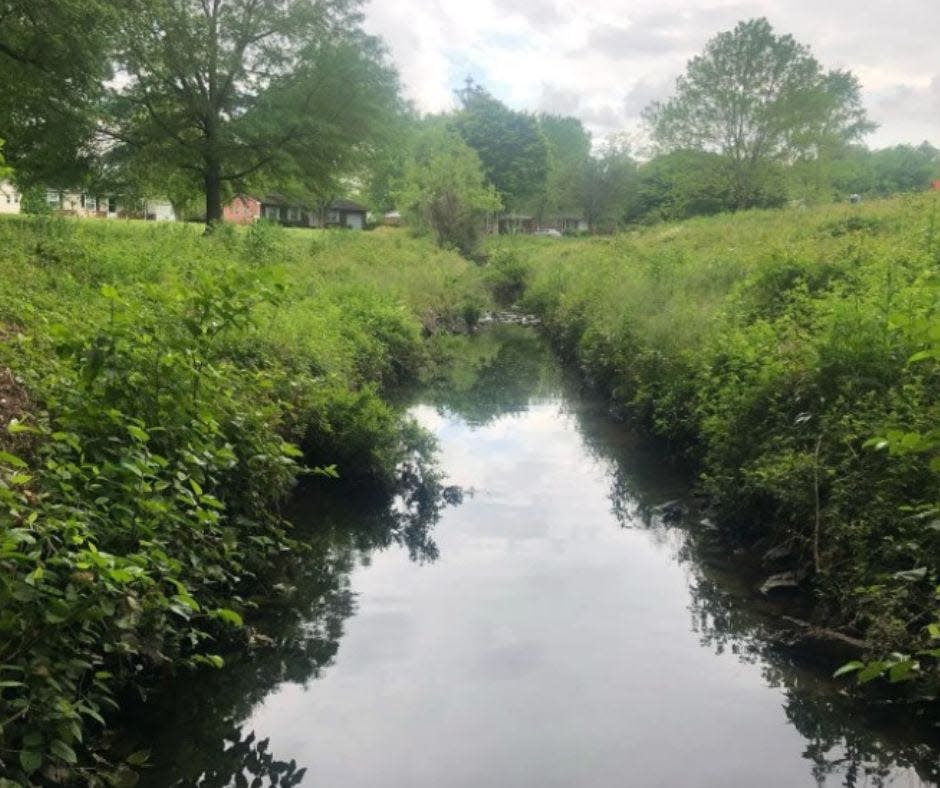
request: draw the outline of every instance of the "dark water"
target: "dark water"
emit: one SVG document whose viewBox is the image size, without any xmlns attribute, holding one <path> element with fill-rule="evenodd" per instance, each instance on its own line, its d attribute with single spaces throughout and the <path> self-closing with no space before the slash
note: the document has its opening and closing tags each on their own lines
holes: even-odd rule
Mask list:
<svg viewBox="0 0 940 788">
<path fill-rule="evenodd" d="M 797 666 L 763 636 L 775 613 L 756 598 L 751 580 L 725 565 L 701 529 L 663 523 L 656 506 L 687 495 L 686 482 L 589 398 L 573 391 L 535 333 L 507 326 L 466 342 L 452 378 L 422 392 L 410 411 L 440 442 L 439 468 L 466 492 L 458 506 L 453 496 L 415 496 L 393 508 L 329 500 L 313 489 L 299 499 L 295 518 L 314 548 L 272 592 L 281 599 L 259 625 L 259 648 L 231 660 L 225 671 L 181 681 L 164 700 L 141 709 L 130 738 L 153 749 L 153 768 L 143 776 L 143 785 L 257 785 L 441 787 L 658 786 L 931 786 L 936 754 L 913 734 L 858 710 L 821 671 Z"/>
</svg>

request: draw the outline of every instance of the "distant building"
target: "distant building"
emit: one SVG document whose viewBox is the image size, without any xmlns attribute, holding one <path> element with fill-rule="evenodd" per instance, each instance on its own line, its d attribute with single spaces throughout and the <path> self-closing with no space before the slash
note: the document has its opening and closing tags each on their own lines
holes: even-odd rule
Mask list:
<svg viewBox="0 0 940 788">
<path fill-rule="evenodd" d="M 931 185 L 931 189 L 936 191 L 940 191 L 940 179 L 935 179 L 937 180 L 933 180 Z"/>
<path fill-rule="evenodd" d="M 540 231 L 555 230 L 560 233 L 573 232 L 587 232 L 589 228 L 588 223 L 582 217 L 575 215 L 561 215 L 544 218 L 540 221 L 529 215 L 511 213 L 500 215 L 498 222 L 499 234 L 533 234 Z"/>
<path fill-rule="evenodd" d="M 231 202 L 224 206 L 223 211 L 223 217 L 224 221 L 236 224 L 249 224 L 261 218 L 261 202 L 258 198 L 248 195 L 239 194 L 235 196 Z"/>
<path fill-rule="evenodd" d="M 176 217 L 172 204 L 165 199 L 141 198 L 133 198 L 112 194 L 99 194 L 81 191 L 69 191 L 46 189 L 46 202 L 52 210 L 63 215 L 85 218 L 115 219 L 119 218 L 140 219 L 154 221 L 174 221 Z"/>
<path fill-rule="evenodd" d="M 396 210 L 386 212 L 383 216 L 383 223 L 388 226 L 398 227 L 402 225 L 402 216 L 400 212 Z"/>
<path fill-rule="evenodd" d="M 0 214 L 19 214 L 21 209 L 20 205 L 21 199 L 21 195 L 13 184 L 8 181 L 0 181 Z"/>
<path fill-rule="evenodd" d="M 323 226 L 330 227 L 342 227 L 360 230 L 364 229 L 366 225 L 368 209 L 354 201 L 343 199 L 332 200 L 327 207 L 323 219 Z"/>
<path fill-rule="evenodd" d="M 367 208 L 350 200 L 338 199 L 332 201 L 319 210 L 280 194 L 275 193 L 261 197 L 242 194 L 238 195 L 223 208 L 223 218 L 227 221 L 238 224 L 249 224 L 261 218 L 287 226 L 302 227 L 338 227 L 362 230 L 366 224 Z"/>
</svg>

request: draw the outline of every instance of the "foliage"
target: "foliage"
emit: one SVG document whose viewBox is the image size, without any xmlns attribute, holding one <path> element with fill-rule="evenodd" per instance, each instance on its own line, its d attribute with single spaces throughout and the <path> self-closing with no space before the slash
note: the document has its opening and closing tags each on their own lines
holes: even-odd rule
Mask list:
<svg viewBox="0 0 940 788">
<path fill-rule="evenodd" d="M 355 167 L 358 151 L 382 131 L 384 119 L 397 110 L 397 76 L 386 63 L 381 43 L 362 32 L 356 0 L 279 0 L 275 2 L 162 0 L 144 4 L 122 16 L 118 39 L 119 67 L 126 77 L 112 92 L 107 114 L 109 134 L 136 157 L 167 172 L 184 172 L 205 191 L 207 223 L 221 221 L 223 189 L 251 176 L 298 181 L 310 195 L 328 195 L 338 177 Z"/>
<path fill-rule="evenodd" d="M 582 194 L 579 190 L 582 171 L 589 163 L 592 145 L 590 133 L 585 130 L 580 120 L 570 117 L 542 114 L 537 121 L 548 146 L 548 167 L 544 192 L 538 207 L 538 215 L 549 217 L 568 214 L 580 214 Z"/>
<path fill-rule="evenodd" d="M 935 429 L 940 420 L 940 380 L 936 366 L 936 326 L 940 301 L 935 276 L 940 246 L 936 231 L 937 197 L 925 194 L 919 198 L 821 209 L 750 213 L 664 225 L 614 237 L 541 243 L 536 239 L 514 239 L 511 252 L 528 270 L 523 306 L 541 316 L 556 341 L 616 403 L 654 430 L 700 469 L 700 484 L 715 510 L 714 520 L 728 539 L 762 550 L 784 544 L 794 552 L 793 569 L 806 573 L 817 603 L 813 622 L 864 639 L 879 670 L 921 679 L 928 695 L 939 691 L 935 656 L 936 589 L 940 581 L 940 546 L 935 520 L 940 491 Z"/>
<path fill-rule="evenodd" d="M 598 156 L 587 158 L 574 176 L 574 188 L 580 215 L 585 220 L 592 231 L 612 231 L 618 228 L 630 212 L 629 203 L 636 188 L 636 165 L 628 151 L 615 145 L 607 145 Z"/>
<path fill-rule="evenodd" d="M 488 214 L 500 209 L 500 200 L 493 187 L 486 185 L 479 157 L 459 136 L 442 126 L 432 125 L 417 143 L 414 161 L 406 170 L 403 188 L 398 195 L 398 203 L 417 229 L 430 229 L 440 247 L 451 246 L 467 256 L 473 255 L 477 250 L 479 235 Z"/>
<path fill-rule="evenodd" d="M 848 71 L 824 71 L 807 48 L 788 35 L 776 35 L 765 18 L 740 22 L 731 32 L 723 32 L 708 42 L 704 52 L 687 63 L 686 73 L 677 80 L 675 95 L 664 103 L 656 102 L 645 111 L 655 140 L 664 151 L 689 149 L 720 153 L 724 158 L 737 209 L 761 205 L 760 195 L 775 174 L 767 165 L 815 155 L 823 148 L 852 141 L 873 128 L 861 106 L 858 81 Z"/>
<path fill-rule="evenodd" d="M 478 85 L 469 80 L 466 87 L 458 93 L 462 108 L 450 118 L 450 125 L 479 156 L 487 180 L 494 186 L 506 208 L 517 211 L 525 202 L 538 196 L 544 188 L 548 167 L 548 147 L 535 116 L 511 110 Z"/>
<path fill-rule="evenodd" d="M 16 167 L 18 181 L 23 187 L 40 183 L 56 185 L 79 180 L 89 169 L 88 142 L 93 138 L 96 120 L 94 108 L 101 95 L 102 85 L 111 75 L 108 53 L 118 5 L 104 0 L 48 0 L 40 9 L 26 0 L 5 0 L 0 18 L 0 137 L 6 138 L 8 159 Z"/>
<path fill-rule="evenodd" d="M 9 286 L 0 291 L 0 381 L 16 380 L 22 396 L 0 398 L 0 778 L 22 784 L 84 779 L 91 784 L 132 784 L 142 753 L 122 761 L 108 752 L 105 731 L 118 698 L 179 670 L 221 668 L 224 652 L 265 587 L 265 577 L 284 552 L 306 549 L 288 531 L 275 506 L 290 490 L 303 462 L 322 465 L 325 473 L 387 491 L 398 469 L 413 466 L 421 437 L 381 400 L 380 387 L 415 376 L 427 362 L 422 331 L 460 318 L 465 301 L 481 289 L 478 271 L 458 257 L 404 236 L 262 229 L 203 237 L 192 227 L 17 217 L 0 221 L 0 275 Z"/>
</svg>

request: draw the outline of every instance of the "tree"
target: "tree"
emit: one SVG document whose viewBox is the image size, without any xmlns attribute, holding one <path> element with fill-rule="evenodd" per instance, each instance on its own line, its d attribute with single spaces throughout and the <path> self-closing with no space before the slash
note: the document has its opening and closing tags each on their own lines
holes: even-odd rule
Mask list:
<svg viewBox="0 0 940 788">
<path fill-rule="evenodd" d="M 685 74 L 677 79 L 675 95 L 665 103 L 653 103 L 645 112 L 655 142 L 664 151 L 687 149 L 720 153 L 731 179 L 736 209 L 760 205 L 760 194 L 769 190 L 765 180 L 776 171 L 771 165 L 792 162 L 798 158 L 815 156 L 827 146 L 851 142 L 874 128 L 861 105 L 858 80 L 849 71 L 824 71 L 805 45 L 798 44 L 790 35 L 776 35 L 765 18 L 740 22 L 733 31 L 721 33 L 707 43 L 704 53 L 688 62 Z"/>
<path fill-rule="evenodd" d="M 636 181 L 636 164 L 627 148 L 610 139 L 598 156 L 591 156 L 584 160 L 573 181 L 573 192 L 582 216 L 592 232 L 600 230 L 611 232 L 617 229 L 629 212 L 629 204 L 633 194 Z"/>
<path fill-rule="evenodd" d="M 398 195 L 398 204 L 416 227 L 432 231 L 439 246 L 453 246 L 467 256 L 473 255 L 477 248 L 480 230 L 488 214 L 501 210 L 500 199 L 494 188 L 487 184 L 479 157 L 459 136 L 438 122 L 433 122 L 417 141 L 414 160 L 406 169 L 403 188 Z"/>
<path fill-rule="evenodd" d="M 94 157 L 94 150 L 90 143 L 94 136 L 97 105 L 105 83 L 111 75 L 110 48 L 119 5 L 105 0 L 45 0 L 40 5 L 32 0 L 5 0 L 0 6 L 0 137 L 5 137 L 8 161 L 16 168 L 18 182 L 22 187 L 45 182 L 64 186 L 81 180 Z"/>
<path fill-rule="evenodd" d="M 362 32 L 357 0 L 148 0 L 124 18 L 119 34 L 119 62 L 127 82 L 112 93 L 105 133 L 154 167 L 186 172 L 204 191 L 208 224 L 222 220 L 223 193 L 248 179 L 293 180 L 312 196 L 332 192 L 340 176 L 354 168 L 372 139 L 381 133 L 386 116 L 398 110 L 398 82 L 379 41 Z"/>
<path fill-rule="evenodd" d="M 592 143 L 590 133 L 585 130 L 580 120 L 571 117 L 542 114 L 538 119 L 540 129 L 546 141 L 548 150 L 548 166 L 545 187 L 538 208 L 539 217 L 580 212 L 580 198 L 577 187 L 578 180 L 591 155 Z"/>
<path fill-rule="evenodd" d="M 463 108 L 452 117 L 452 126 L 467 144 L 477 152 L 488 180 L 498 191 L 504 205 L 511 209 L 518 209 L 528 201 L 536 199 L 544 188 L 548 167 L 548 148 L 535 116 L 511 110 L 482 88 L 468 79 L 466 88 L 457 92 Z"/>
<path fill-rule="evenodd" d="M 916 147 L 909 145 L 900 145 L 876 151 L 871 154 L 874 173 L 875 190 L 882 194 L 888 194 L 928 189 L 936 173 L 939 151 L 926 141 Z"/>
<path fill-rule="evenodd" d="M 640 166 L 638 176 L 639 183 L 632 218 L 642 222 L 682 219 L 697 215 L 709 215 L 733 209 L 734 201 L 731 182 L 723 166 L 723 160 L 719 154 L 696 150 L 678 150 L 657 156 Z"/>
</svg>

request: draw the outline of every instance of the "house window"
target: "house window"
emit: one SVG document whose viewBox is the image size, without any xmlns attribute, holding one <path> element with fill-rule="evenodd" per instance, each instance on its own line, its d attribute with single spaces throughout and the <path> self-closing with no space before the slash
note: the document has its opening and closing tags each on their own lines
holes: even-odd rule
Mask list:
<svg viewBox="0 0 940 788">
<path fill-rule="evenodd" d="M 340 224 L 340 215 L 339 211 L 335 210 L 330 210 L 328 213 L 327 222 L 331 224 Z"/>
<path fill-rule="evenodd" d="M 264 208 L 264 218 L 271 220 L 278 220 L 279 216 L 278 206 L 265 205 Z"/>
<path fill-rule="evenodd" d="M 297 207 L 288 207 L 287 220 L 293 222 L 298 222 L 300 219 L 300 209 Z"/>
<path fill-rule="evenodd" d="M 82 205 L 85 210 L 89 212 L 97 212 L 97 198 L 94 196 L 90 196 L 83 194 L 81 199 Z"/>
<path fill-rule="evenodd" d="M 50 207 L 57 208 L 61 205 L 61 195 L 57 192 L 47 192 L 46 197 L 47 203 Z"/>
</svg>

